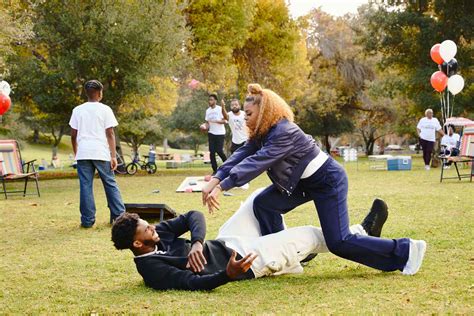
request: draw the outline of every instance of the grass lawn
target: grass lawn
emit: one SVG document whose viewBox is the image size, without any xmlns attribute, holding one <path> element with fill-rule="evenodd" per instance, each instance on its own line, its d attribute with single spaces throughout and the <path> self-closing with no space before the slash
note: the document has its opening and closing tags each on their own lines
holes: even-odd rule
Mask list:
<svg viewBox="0 0 474 316">
<path fill-rule="evenodd" d="M 1 266 L 0 274 L 1 288 L 0 313 L 35 314 L 63 313 L 74 314 L 104 313 L 207 314 L 365 314 L 369 313 L 400 314 L 441 313 L 474 314 L 474 183 L 454 180 L 439 184 L 439 169 L 422 170 L 422 161 L 415 159 L 414 170 L 401 172 L 369 171 L 365 162 L 347 165 L 350 187 L 348 199 L 352 223 L 358 223 L 364 217 L 373 198 L 381 197 L 388 202 L 390 215 L 382 235 L 388 238 L 407 237 L 427 240 L 428 248 L 423 266 L 417 275 L 408 277 L 397 272 L 383 273 L 329 254 L 321 254 L 306 267 L 303 275 L 281 276 L 231 283 L 210 292 L 193 293 L 176 291 L 158 292 L 145 287 L 135 268 L 130 251 L 116 251 L 110 240 L 109 216 L 100 180 L 96 181 L 97 225 L 89 230 L 79 229 L 78 179 L 40 181 L 42 197 L 15 197 L 5 201 L 0 196 Z M 125 202 L 166 203 L 179 212 L 194 209 L 203 210 L 200 201 L 200 194 L 174 193 L 175 189 L 183 179 L 183 175 L 155 175 L 136 177 L 117 177 Z M 234 196 L 221 198 L 222 210 L 212 216 L 206 213 L 209 239 L 215 238 L 219 227 L 253 190 L 270 183 L 265 175 L 251 182 L 251 190 L 233 190 Z M 286 218 L 289 225 L 318 224 L 317 216 L 311 202 L 289 213 Z M 160 188 L 160 194 L 151 192 Z"/>
</svg>

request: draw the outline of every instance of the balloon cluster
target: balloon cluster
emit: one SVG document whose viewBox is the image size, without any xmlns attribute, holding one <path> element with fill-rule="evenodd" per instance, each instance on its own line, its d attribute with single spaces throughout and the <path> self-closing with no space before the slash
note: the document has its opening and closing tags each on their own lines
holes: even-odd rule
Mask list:
<svg viewBox="0 0 474 316">
<path fill-rule="evenodd" d="M 446 40 L 439 44 L 435 44 L 431 49 L 430 54 L 433 61 L 438 64 L 439 71 L 434 72 L 431 77 L 431 84 L 436 91 L 440 92 L 444 91 L 447 87 L 449 91 L 454 95 L 458 94 L 464 87 L 464 80 L 461 76 L 457 74 L 458 68 L 458 62 L 454 57 L 457 52 L 457 46 L 452 40 Z"/>
<path fill-rule="evenodd" d="M 452 116 L 454 103 L 450 106 L 449 101 L 449 94 L 450 92 L 453 96 L 461 92 L 464 87 L 464 80 L 461 76 L 457 74 L 458 68 L 458 62 L 454 57 L 457 52 L 457 46 L 452 40 L 446 40 L 439 44 L 435 44 L 430 51 L 430 55 L 433 61 L 438 64 L 438 68 L 439 70 L 433 73 L 430 80 L 432 86 L 436 91 L 440 92 L 441 104 L 441 112 L 443 117 L 443 121 Z"/>
<path fill-rule="evenodd" d="M 11 100 L 9 96 L 11 91 L 10 85 L 5 81 L 0 81 L 0 116 L 7 112 L 9 109 L 11 105 Z"/>
</svg>

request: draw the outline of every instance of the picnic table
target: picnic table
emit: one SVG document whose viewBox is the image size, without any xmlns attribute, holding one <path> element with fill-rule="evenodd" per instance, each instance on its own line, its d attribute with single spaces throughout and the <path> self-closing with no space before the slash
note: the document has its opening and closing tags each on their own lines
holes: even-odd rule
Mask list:
<svg viewBox="0 0 474 316">
<path fill-rule="evenodd" d="M 390 155 L 387 155 L 383 154 L 385 155 L 369 155 L 368 158 L 369 165 L 369 169 L 374 170 L 387 170 L 387 163 L 386 163 L 388 158 L 392 158 L 394 156 Z"/>
<path fill-rule="evenodd" d="M 158 160 L 171 160 L 173 157 L 173 155 L 169 153 L 156 153 L 156 158 L 157 156 Z"/>
</svg>

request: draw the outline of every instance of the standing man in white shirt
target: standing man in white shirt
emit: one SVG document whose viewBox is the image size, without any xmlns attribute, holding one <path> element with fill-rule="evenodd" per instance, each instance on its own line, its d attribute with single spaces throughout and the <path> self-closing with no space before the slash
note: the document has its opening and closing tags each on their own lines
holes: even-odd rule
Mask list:
<svg viewBox="0 0 474 316">
<path fill-rule="evenodd" d="M 213 170 L 213 174 L 215 174 L 217 170 L 217 163 L 215 155 L 217 153 L 224 163 L 227 158 L 223 150 L 224 146 L 225 136 L 226 131 L 225 130 L 226 117 L 227 113 L 225 111 L 222 107 L 217 105 L 217 94 L 210 94 L 208 101 L 209 107 L 206 111 L 205 119 L 207 122 L 209 127 L 208 132 L 208 138 L 210 155 L 211 165 Z"/>
<path fill-rule="evenodd" d="M 244 145 L 248 138 L 245 121 L 245 112 L 241 110 L 241 107 L 237 99 L 232 99 L 230 107 L 231 107 L 231 111 L 227 113 L 227 120 L 232 133 L 232 142 L 230 150 L 231 154 L 239 148 Z M 225 110 L 225 103 L 222 99 L 222 106 Z"/>
<path fill-rule="evenodd" d="M 125 211 L 120 192 L 115 179 L 114 171 L 117 165 L 114 128 L 118 123 L 110 107 L 100 102 L 103 95 L 103 86 L 98 80 L 89 80 L 84 87 L 88 100 L 89 101 L 74 108 L 72 114 L 69 124 L 71 127 L 71 139 L 77 165 L 78 175 L 80 183 L 80 202 L 81 226 L 88 229 L 94 225 L 96 209 L 93 192 L 93 183 L 95 171 L 97 170 L 104 187 L 108 205 L 110 212 L 110 224 L 121 214 Z"/>
<path fill-rule="evenodd" d="M 436 139 L 436 132 L 439 132 L 443 137 L 444 133 L 437 118 L 433 117 L 433 110 L 428 108 L 425 112 L 425 117 L 421 119 L 418 123 L 417 127 L 417 131 L 420 139 L 420 144 L 422 148 L 423 152 L 423 157 L 425 165 L 425 170 L 430 170 L 430 165 L 431 157 Z"/>
</svg>

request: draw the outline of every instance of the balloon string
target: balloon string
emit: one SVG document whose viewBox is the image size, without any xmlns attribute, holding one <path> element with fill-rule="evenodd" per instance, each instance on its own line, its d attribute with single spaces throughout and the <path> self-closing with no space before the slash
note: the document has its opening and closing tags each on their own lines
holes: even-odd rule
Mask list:
<svg viewBox="0 0 474 316">
<path fill-rule="evenodd" d="M 447 93 L 448 103 L 448 118 L 451 117 L 450 110 L 451 106 L 450 105 L 450 94 L 449 89 L 446 89 Z"/>
<path fill-rule="evenodd" d="M 445 122 L 444 116 L 445 118 L 444 111 L 444 107 L 443 103 L 444 99 L 443 94 L 444 93 L 440 92 L 440 103 L 442 118 L 443 126 Z"/>
<path fill-rule="evenodd" d="M 453 115 L 454 103 L 455 96 L 453 93 L 453 98 L 451 108 L 451 117 Z"/>
</svg>

